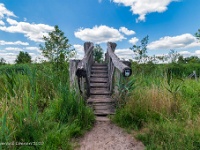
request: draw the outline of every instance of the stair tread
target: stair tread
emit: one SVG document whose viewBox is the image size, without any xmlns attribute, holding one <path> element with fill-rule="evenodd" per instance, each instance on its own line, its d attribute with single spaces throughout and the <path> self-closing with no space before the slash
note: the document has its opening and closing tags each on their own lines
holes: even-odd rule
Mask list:
<svg viewBox="0 0 200 150">
<path fill-rule="evenodd" d="M 99 98 L 101 97 L 98 97 L 90 98 L 92 97 L 88 98 L 87 102 L 90 103 L 110 103 L 115 101 L 111 98 L 107 97 Z"/>
<path fill-rule="evenodd" d="M 98 116 L 99 115 L 103 115 L 101 116 L 106 115 L 114 115 L 115 113 L 115 111 L 107 110 L 96 110 L 95 109 L 94 114 Z"/>
<path fill-rule="evenodd" d="M 106 70 L 97 70 L 91 69 L 91 72 L 95 74 L 96 73 L 108 73 L 108 72 L 107 68 Z"/>
<path fill-rule="evenodd" d="M 97 106 L 99 105 L 95 106 L 93 105 L 94 110 L 97 111 L 101 110 L 110 111 L 114 111 L 114 106 L 108 105 L 104 105 L 100 106 L 102 105 Z"/>
<path fill-rule="evenodd" d="M 108 78 L 108 74 L 106 73 L 100 73 L 96 74 L 91 74 L 91 77 L 97 77 L 104 78 Z"/>
<path fill-rule="evenodd" d="M 92 82 L 94 83 L 90 83 L 90 87 L 101 87 L 105 88 L 109 86 L 108 85 L 107 83 L 98 83 Z"/>
<path fill-rule="evenodd" d="M 107 66 L 107 64 L 105 63 L 95 63 L 91 66 Z"/>
<path fill-rule="evenodd" d="M 105 98 L 111 98 L 111 96 L 109 95 L 90 95 L 90 98 L 100 99 Z"/>
<path fill-rule="evenodd" d="M 103 69 L 101 70 L 108 69 L 108 67 L 106 66 L 92 66 L 91 68 L 95 70 L 98 69 Z"/>
<path fill-rule="evenodd" d="M 93 95 L 107 95 L 111 94 L 109 90 L 105 89 L 90 89 L 90 94 Z"/>
<path fill-rule="evenodd" d="M 91 77 L 90 80 L 90 82 L 103 83 L 107 83 L 108 82 L 108 78 L 103 78 Z"/>
</svg>

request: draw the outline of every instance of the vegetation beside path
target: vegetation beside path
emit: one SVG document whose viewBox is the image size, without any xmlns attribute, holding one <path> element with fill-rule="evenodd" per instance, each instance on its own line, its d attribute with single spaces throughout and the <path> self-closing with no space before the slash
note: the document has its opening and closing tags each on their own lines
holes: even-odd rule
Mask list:
<svg viewBox="0 0 200 150">
<path fill-rule="evenodd" d="M 0 117 L 1 115 L 0 124 L 0 149 L 64 149 L 68 150 L 73 149 L 73 144 L 71 143 L 71 139 L 81 135 L 93 125 L 94 119 L 94 115 L 90 108 L 87 107 L 84 102 L 74 89 L 70 89 L 69 84 L 69 78 L 68 65 L 67 63 L 63 64 L 62 69 L 58 70 L 55 66 L 49 63 L 40 64 L 8 65 L 0 67 Z"/>
<path fill-rule="evenodd" d="M 143 142 L 147 149 L 169 149 L 175 150 L 179 149 L 188 150 L 195 150 L 200 149 L 200 94 L 200 81 L 198 80 L 186 78 L 190 73 L 191 75 L 193 68 L 199 75 L 199 64 L 167 64 L 163 65 L 147 64 L 133 64 L 133 71 L 134 74 L 130 80 L 134 81 L 133 87 L 126 86 L 125 98 L 123 93 L 120 94 L 123 95 L 123 99 L 119 100 L 120 105 L 113 119 L 114 122 L 130 131 L 134 130 L 133 135 Z"/>
</svg>

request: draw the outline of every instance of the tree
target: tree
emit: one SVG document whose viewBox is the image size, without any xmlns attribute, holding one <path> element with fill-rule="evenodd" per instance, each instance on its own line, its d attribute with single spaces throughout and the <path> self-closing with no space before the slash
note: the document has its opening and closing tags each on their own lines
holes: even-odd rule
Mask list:
<svg viewBox="0 0 200 150">
<path fill-rule="evenodd" d="M 93 50 L 93 52 L 94 60 L 98 62 L 99 63 L 103 61 L 103 50 L 100 45 L 96 44 Z"/>
<path fill-rule="evenodd" d="M 178 59 L 178 58 L 180 55 L 178 52 L 173 49 L 171 49 L 169 53 L 169 58 L 170 58 L 172 63 L 176 63 Z"/>
<path fill-rule="evenodd" d="M 186 59 L 181 55 L 178 57 L 178 61 L 176 61 L 180 64 L 185 64 L 186 63 Z"/>
<path fill-rule="evenodd" d="M 45 44 L 44 46 L 40 45 L 40 50 L 42 50 L 42 52 L 43 56 L 47 58 L 49 61 L 57 64 L 57 69 L 59 64 L 64 62 L 68 60 L 69 60 L 70 57 L 74 56 L 75 52 L 74 49 L 72 49 L 70 44 L 68 42 L 70 41 L 64 36 L 64 32 L 61 31 L 57 25 L 54 27 L 54 31 L 51 32 L 47 35 L 49 36 L 44 36 L 43 38 L 45 42 Z"/>
<path fill-rule="evenodd" d="M 148 34 L 147 36 L 142 39 L 141 41 L 141 45 L 140 46 L 134 45 L 130 48 L 132 50 L 134 50 L 132 51 L 136 54 L 136 58 L 140 60 L 138 61 L 141 62 L 143 58 L 145 58 L 147 55 L 147 46 L 149 38 Z"/>
<path fill-rule="evenodd" d="M 200 41 L 200 29 L 197 30 L 199 31 L 195 33 L 196 38 Z"/>
<path fill-rule="evenodd" d="M 4 58 L 0 58 L 0 65 L 5 65 L 6 64 L 6 60 Z"/>
<path fill-rule="evenodd" d="M 188 63 L 200 63 L 200 58 L 196 56 L 191 56 L 186 58 L 185 57 L 185 61 Z"/>
<path fill-rule="evenodd" d="M 26 52 L 20 51 L 15 61 L 17 64 L 26 63 L 31 63 L 31 56 Z"/>
</svg>

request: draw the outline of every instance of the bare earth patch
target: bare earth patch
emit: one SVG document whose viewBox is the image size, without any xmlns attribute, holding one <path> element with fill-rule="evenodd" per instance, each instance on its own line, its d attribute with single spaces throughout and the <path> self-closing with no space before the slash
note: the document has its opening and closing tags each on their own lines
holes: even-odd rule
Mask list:
<svg viewBox="0 0 200 150">
<path fill-rule="evenodd" d="M 87 133 L 86 134 L 85 136 L 80 139 L 79 143 L 80 147 L 76 149 L 79 150 L 144 150 L 144 148 L 145 148 L 143 144 L 135 139 L 130 135 L 124 131 L 119 127 L 113 124 L 108 120 L 103 119 L 103 121 L 101 118 L 97 120 L 92 130 Z"/>
</svg>

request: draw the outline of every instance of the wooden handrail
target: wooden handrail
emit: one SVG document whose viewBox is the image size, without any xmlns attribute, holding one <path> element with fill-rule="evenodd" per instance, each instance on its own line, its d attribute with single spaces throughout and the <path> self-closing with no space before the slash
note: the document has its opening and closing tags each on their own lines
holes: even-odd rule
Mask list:
<svg viewBox="0 0 200 150">
<path fill-rule="evenodd" d="M 115 49 L 117 45 L 118 44 L 109 42 L 107 44 L 108 48 L 107 51 L 108 55 L 110 58 L 115 68 L 116 68 L 122 73 L 124 77 L 129 77 L 132 73 L 132 71 L 130 67 L 126 65 L 121 61 L 120 60 L 114 52 Z"/>
<path fill-rule="evenodd" d="M 121 74 L 125 77 L 127 77 L 131 76 L 132 72 L 132 69 L 128 66 L 126 65 L 121 61 L 120 60 L 114 52 L 117 45 L 116 43 L 108 42 L 107 45 L 107 52 L 105 58 L 108 64 L 108 78 L 110 83 L 109 84 L 110 88 L 109 86 L 110 91 L 112 91 L 113 78 L 115 69 L 118 69 Z"/>
<path fill-rule="evenodd" d="M 79 78 L 86 78 L 87 88 L 87 94 L 89 97 L 90 91 L 90 85 L 89 87 L 90 82 L 91 66 L 94 62 L 93 56 L 93 52 L 94 44 L 90 42 L 85 42 L 84 45 L 84 50 L 85 54 L 83 58 L 78 64 L 76 72 L 76 76 Z"/>
</svg>

